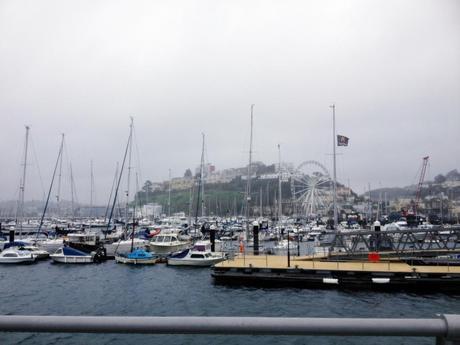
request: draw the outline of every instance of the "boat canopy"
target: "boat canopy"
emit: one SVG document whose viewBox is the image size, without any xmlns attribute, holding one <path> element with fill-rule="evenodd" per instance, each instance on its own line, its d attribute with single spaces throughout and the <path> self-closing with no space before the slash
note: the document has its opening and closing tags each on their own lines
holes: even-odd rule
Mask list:
<svg viewBox="0 0 460 345">
<path fill-rule="evenodd" d="M 64 255 L 73 256 L 88 256 L 90 255 L 86 253 L 71 247 L 64 247 L 63 246 L 62 251 Z"/>
<path fill-rule="evenodd" d="M 142 249 L 136 249 L 131 253 L 126 256 L 130 259 L 148 259 L 153 258 L 153 255 L 150 253 Z"/>
<path fill-rule="evenodd" d="M 29 244 L 25 242 L 19 241 L 14 241 L 12 242 L 8 242 L 4 244 L 4 249 L 10 248 L 13 247 L 21 247 L 28 246 Z"/>
</svg>

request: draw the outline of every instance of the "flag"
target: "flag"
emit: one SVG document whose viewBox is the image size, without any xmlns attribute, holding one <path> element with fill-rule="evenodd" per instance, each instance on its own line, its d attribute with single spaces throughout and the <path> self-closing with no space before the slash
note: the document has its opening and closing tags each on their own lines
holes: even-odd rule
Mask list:
<svg viewBox="0 0 460 345">
<path fill-rule="evenodd" d="M 349 138 L 345 136 L 341 135 L 337 135 L 337 146 L 348 146 L 348 144 Z"/>
</svg>

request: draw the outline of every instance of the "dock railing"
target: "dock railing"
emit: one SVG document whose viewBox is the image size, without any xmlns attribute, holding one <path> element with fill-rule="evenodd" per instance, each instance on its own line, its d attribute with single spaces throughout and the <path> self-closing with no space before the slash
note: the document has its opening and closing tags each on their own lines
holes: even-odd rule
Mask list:
<svg viewBox="0 0 460 345">
<path fill-rule="evenodd" d="M 445 344 L 460 345 L 460 315 L 444 314 L 431 319 L 375 318 L 298 318 L 264 317 L 131 317 L 109 316 L 44 316 L 0 315 L 0 332 L 76 333 L 127 333 L 150 334 L 208 334 L 231 335 L 269 335 L 328 336 L 386 336 L 431 337 L 435 339 L 437 345 Z"/>
</svg>

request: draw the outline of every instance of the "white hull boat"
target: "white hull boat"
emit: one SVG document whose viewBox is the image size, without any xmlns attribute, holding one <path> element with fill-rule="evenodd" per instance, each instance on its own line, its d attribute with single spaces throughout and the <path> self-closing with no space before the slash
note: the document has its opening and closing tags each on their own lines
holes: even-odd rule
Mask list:
<svg viewBox="0 0 460 345">
<path fill-rule="evenodd" d="M 59 248 L 55 253 L 50 255 L 51 259 L 55 262 L 59 263 L 72 264 L 84 264 L 93 262 L 93 256 L 80 251 L 73 248 L 67 247 Z"/>
<path fill-rule="evenodd" d="M 219 254 L 215 254 L 208 252 L 204 252 L 196 251 L 189 249 L 187 249 L 182 252 L 176 255 L 168 257 L 168 265 L 175 266 L 191 266 L 208 267 L 220 262 L 226 260 L 225 256 Z"/>
<path fill-rule="evenodd" d="M 190 247 L 190 242 L 186 241 L 181 241 L 176 234 L 167 234 L 163 235 L 161 234 L 156 236 L 150 241 L 149 246 L 149 251 L 158 255 L 162 256 L 166 256 L 183 250 Z"/>
<path fill-rule="evenodd" d="M 168 265 L 175 266 L 189 266 L 208 267 L 220 262 L 226 260 L 226 255 L 222 252 L 211 252 L 211 243 L 207 241 L 196 242 L 192 249 L 186 249 L 183 251 L 172 256 L 168 257 Z"/>
<path fill-rule="evenodd" d="M 35 262 L 36 257 L 34 257 L 31 253 L 27 251 L 19 250 L 12 248 L 10 248 L 5 250 L 0 253 L 0 263 L 5 264 L 14 264 L 27 263 L 31 263 Z"/>
</svg>

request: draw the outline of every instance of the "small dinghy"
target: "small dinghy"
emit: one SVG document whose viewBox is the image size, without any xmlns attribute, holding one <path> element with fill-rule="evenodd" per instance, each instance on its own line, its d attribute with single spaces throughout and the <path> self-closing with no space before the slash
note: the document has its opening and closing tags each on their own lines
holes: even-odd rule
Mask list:
<svg viewBox="0 0 460 345">
<path fill-rule="evenodd" d="M 93 256 L 84 252 L 78 250 L 70 247 L 63 247 L 58 249 L 55 253 L 50 255 L 51 259 L 55 262 L 59 263 L 76 264 L 93 263 Z"/>
<path fill-rule="evenodd" d="M 28 251 L 19 250 L 14 248 L 10 248 L 3 250 L 0 254 L 0 263 L 9 264 L 30 263 L 34 262 L 36 258 L 35 256 L 34 256 Z"/>
<path fill-rule="evenodd" d="M 125 264 L 144 265 L 152 265 L 158 262 L 159 257 L 142 249 L 137 249 L 132 252 L 128 254 L 117 254 L 115 257 L 116 262 Z"/>
</svg>

